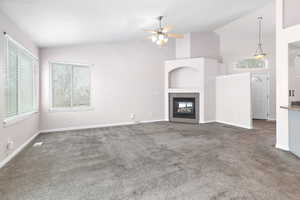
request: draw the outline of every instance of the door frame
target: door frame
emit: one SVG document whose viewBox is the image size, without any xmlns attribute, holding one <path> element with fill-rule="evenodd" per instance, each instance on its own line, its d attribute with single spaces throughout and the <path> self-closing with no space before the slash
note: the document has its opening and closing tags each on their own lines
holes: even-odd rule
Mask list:
<svg viewBox="0 0 300 200">
<path fill-rule="evenodd" d="M 265 75 L 267 78 L 267 119 L 265 120 L 271 120 L 270 115 L 271 117 L 270 112 L 271 110 L 270 105 L 270 95 L 271 91 L 269 90 L 271 90 L 270 81 L 270 72 L 268 71 L 260 71 L 258 72 L 251 72 L 251 89 L 252 87 L 252 77 L 256 75 Z M 253 106 L 252 108 L 252 119 L 253 117 Z"/>
</svg>

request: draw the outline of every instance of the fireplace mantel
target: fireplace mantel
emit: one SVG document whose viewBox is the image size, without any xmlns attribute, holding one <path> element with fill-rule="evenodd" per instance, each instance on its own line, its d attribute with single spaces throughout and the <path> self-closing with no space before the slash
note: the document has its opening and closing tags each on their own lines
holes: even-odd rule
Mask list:
<svg viewBox="0 0 300 200">
<path fill-rule="evenodd" d="M 182 88 L 184 89 L 179 88 L 175 89 L 177 88 L 169 88 L 168 91 L 168 93 L 200 93 L 200 90 L 196 88 L 186 89 Z"/>
</svg>

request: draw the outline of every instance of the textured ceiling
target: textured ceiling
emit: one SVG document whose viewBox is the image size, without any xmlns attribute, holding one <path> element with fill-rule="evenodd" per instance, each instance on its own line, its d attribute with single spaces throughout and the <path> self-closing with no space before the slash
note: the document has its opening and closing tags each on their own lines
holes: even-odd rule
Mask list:
<svg viewBox="0 0 300 200">
<path fill-rule="evenodd" d="M 175 32 L 183 33 L 193 31 L 200 31 L 213 30 L 273 0 L 105 0 L 5 0 L 0 0 L 0 10 L 9 17 L 41 47 L 54 46 L 94 42 L 96 41 L 103 42 L 126 40 L 134 38 L 141 38 L 147 35 L 140 30 L 143 28 L 153 28 L 157 23 L 155 17 L 162 15 L 166 16 L 165 22 L 176 26 Z"/>
</svg>

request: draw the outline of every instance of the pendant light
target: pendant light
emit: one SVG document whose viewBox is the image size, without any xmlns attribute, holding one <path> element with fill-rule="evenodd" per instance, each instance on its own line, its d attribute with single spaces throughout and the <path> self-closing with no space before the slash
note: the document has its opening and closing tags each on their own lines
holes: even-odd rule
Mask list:
<svg viewBox="0 0 300 200">
<path fill-rule="evenodd" d="M 259 36 L 258 47 L 256 51 L 254 56 L 255 56 L 256 59 L 262 59 L 266 57 L 268 55 L 263 51 L 262 47 L 263 43 L 262 45 L 262 23 L 263 17 L 258 17 L 259 31 Z"/>
</svg>

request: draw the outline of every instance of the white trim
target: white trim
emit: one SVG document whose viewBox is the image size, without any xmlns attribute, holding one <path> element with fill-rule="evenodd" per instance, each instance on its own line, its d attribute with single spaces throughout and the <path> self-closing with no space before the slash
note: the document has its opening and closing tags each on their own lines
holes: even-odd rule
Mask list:
<svg viewBox="0 0 300 200">
<path fill-rule="evenodd" d="M 49 64 L 58 64 L 69 65 L 73 65 L 87 67 L 94 67 L 94 64 L 83 63 L 75 62 L 69 61 L 71 62 L 65 61 L 50 61 Z"/>
<path fill-rule="evenodd" d="M 17 80 L 16 78 L 17 84 L 17 111 L 15 115 L 11 117 L 8 117 L 3 120 L 3 124 L 5 128 L 6 127 L 29 118 L 30 116 L 39 112 L 39 95 L 38 91 L 39 87 L 39 59 L 35 56 L 27 49 L 8 35 L 6 34 L 5 33 L 6 41 L 6 48 L 4 52 L 6 53 L 5 59 L 5 76 L 4 81 L 5 79 L 5 86 L 7 83 L 8 77 L 7 77 L 9 65 L 9 42 L 14 43 L 12 44 L 16 46 L 15 51 L 16 49 L 17 63 Z M 30 111 L 26 113 L 20 113 L 20 107 L 21 103 L 20 94 L 21 93 L 20 86 L 20 76 L 21 78 L 20 69 L 20 54 L 24 54 L 25 51 L 26 56 L 33 57 L 29 59 L 32 61 L 32 73 L 33 100 L 33 110 Z M 8 101 L 5 97 L 4 102 Z M 5 113 L 7 113 L 6 109 L 5 108 Z"/>
<path fill-rule="evenodd" d="M 8 118 L 7 117 L 4 121 L 3 119 L 3 123 L 4 127 L 7 127 L 17 123 L 25 120 L 29 118 L 34 115 L 40 113 L 37 111 L 32 111 L 32 112 L 21 114 Z"/>
<path fill-rule="evenodd" d="M 215 120 L 209 120 L 205 121 L 201 123 L 198 124 L 212 123 L 217 121 Z"/>
<path fill-rule="evenodd" d="M 105 124 L 99 125 L 81 126 L 73 127 L 63 128 L 51 129 L 41 130 L 40 133 L 46 133 L 61 132 L 65 131 L 80 130 L 88 129 L 101 128 L 109 127 L 122 126 L 138 124 L 151 123 L 157 122 L 166 121 L 165 119 L 160 119 L 162 120 L 149 120 L 134 122 L 127 122 L 117 123 Z"/>
<path fill-rule="evenodd" d="M 276 147 L 276 148 L 282 150 L 286 151 L 290 151 L 289 147 L 287 145 L 286 147 L 282 146 L 280 146 L 277 142 Z"/>
<path fill-rule="evenodd" d="M 81 106 L 77 107 L 73 107 L 67 108 L 68 107 L 60 108 L 51 108 L 50 107 L 49 112 L 77 112 L 86 111 L 90 111 L 94 110 L 94 107 L 88 106 Z"/>
<path fill-rule="evenodd" d="M 23 50 L 31 56 L 36 60 L 38 60 L 40 59 L 29 50 L 22 45 L 22 44 L 15 40 L 9 35 L 8 35 L 6 32 L 5 37 L 13 43 L 18 47 Z"/>
<path fill-rule="evenodd" d="M 187 89 L 181 88 L 169 88 L 168 91 L 168 93 L 200 93 L 200 89 L 196 88 L 192 88 L 188 89 L 187 87 Z"/>
<path fill-rule="evenodd" d="M 253 129 L 253 127 L 246 126 L 238 124 L 226 122 L 224 121 L 217 120 L 216 122 L 218 123 L 225 124 L 232 126 L 243 128 L 248 129 Z"/>
<path fill-rule="evenodd" d="M 41 133 L 39 132 L 38 132 L 31 137 L 24 143 L 20 146 L 14 151 L 3 160 L 0 163 L 0 170 L 3 167 L 17 155 L 27 146 Z"/>
<path fill-rule="evenodd" d="M 232 77 L 236 77 L 237 76 L 238 77 L 242 75 L 249 74 L 251 74 L 251 72 L 245 71 L 247 72 L 239 73 L 229 74 L 216 76 L 216 79 L 220 79 L 225 78 L 229 76 Z"/>
</svg>

